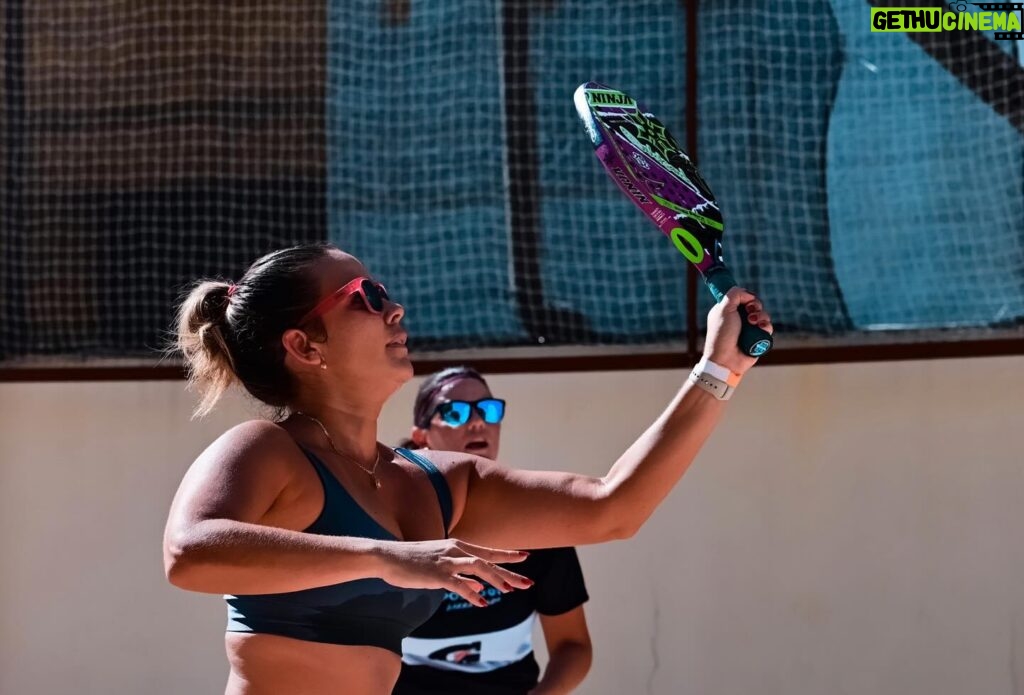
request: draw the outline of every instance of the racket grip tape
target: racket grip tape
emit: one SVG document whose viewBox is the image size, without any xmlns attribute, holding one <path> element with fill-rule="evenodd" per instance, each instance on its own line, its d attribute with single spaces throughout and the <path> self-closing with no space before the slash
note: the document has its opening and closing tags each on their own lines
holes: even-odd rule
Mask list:
<svg viewBox="0 0 1024 695">
<path fill-rule="evenodd" d="M 760 327 L 749 322 L 747 312 L 744 306 L 740 305 L 737 310 L 741 321 L 741 327 L 738 345 L 744 354 L 754 357 L 760 357 L 769 351 L 773 344 L 772 335 Z M 737 284 L 730 271 L 724 268 L 719 268 L 711 272 L 705 279 L 706 284 L 717 302 L 722 300 L 726 293 Z"/>
</svg>

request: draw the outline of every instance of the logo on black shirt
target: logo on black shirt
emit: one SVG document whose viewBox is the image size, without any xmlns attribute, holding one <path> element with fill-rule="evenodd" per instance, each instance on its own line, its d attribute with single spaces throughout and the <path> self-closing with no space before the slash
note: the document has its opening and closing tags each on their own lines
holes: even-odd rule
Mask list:
<svg viewBox="0 0 1024 695">
<path fill-rule="evenodd" d="M 467 644 L 453 645 L 435 651 L 428 655 L 430 659 L 442 661 L 455 664 L 474 664 L 480 661 L 481 642 L 478 641 Z"/>
</svg>

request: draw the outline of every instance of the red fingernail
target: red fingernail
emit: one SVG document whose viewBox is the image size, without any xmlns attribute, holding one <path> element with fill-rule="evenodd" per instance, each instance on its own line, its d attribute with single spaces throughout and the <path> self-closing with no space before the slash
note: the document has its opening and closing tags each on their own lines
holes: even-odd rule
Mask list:
<svg viewBox="0 0 1024 695">
<path fill-rule="evenodd" d="M 752 322 L 756 322 L 759 318 L 759 314 L 757 313 L 753 313 L 748 315 L 748 319 Z"/>
</svg>

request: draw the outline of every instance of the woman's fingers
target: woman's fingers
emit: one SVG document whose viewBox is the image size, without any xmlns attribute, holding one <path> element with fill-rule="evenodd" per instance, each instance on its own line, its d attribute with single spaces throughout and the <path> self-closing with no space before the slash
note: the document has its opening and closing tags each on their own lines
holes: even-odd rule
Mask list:
<svg viewBox="0 0 1024 695">
<path fill-rule="evenodd" d="M 466 558 L 457 561 L 459 575 L 471 575 L 487 583 L 493 587 L 503 592 L 507 592 L 516 589 L 526 589 L 533 585 L 533 581 L 528 578 L 480 558 Z"/>
<path fill-rule="evenodd" d="M 489 565 L 506 584 L 509 588 L 528 589 L 535 583 L 530 578 L 502 567 L 493 564 Z"/>
<path fill-rule="evenodd" d="M 481 546 L 454 539 L 444 542 L 440 554 L 434 556 L 435 568 L 445 572 L 441 581 L 443 588 L 457 594 L 474 606 L 484 607 L 488 604 L 487 599 L 480 595 L 488 585 L 504 593 L 517 589 L 525 589 L 533 586 L 533 580 L 502 567 L 496 563 L 515 563 L 523 561 L 529 554 L 523 551 L 498 549 Z"/>
<path fill-rule="evenodd" d="M 517 550 L 503 550 L 480 546 L 465 542 L 460 540 L 455 540 L 455 547 L 470 556 L 481 558 L 490 562 L 497 563 L 514 563 L 521 562 L 527 558 L 529 553 Z"/>
<path fill-rule="evenodd" d="M 728 290 L 724 298 L 724 302 L 728 308 L 733 308 L 740 305 L 745 305 L 753 301 L 757 301 L 756 296 L 745 288 L 736 286 Z"/>
<path fill-rule="evenodd" d="M 727 293 L 723 303 L 726 308 L 731 308 L 743 306 L 747 314 L 747 321 L 771 332 L 771 316 L 764 310 L 764 306 L 760 299 L 744 288 L 734 287 Z"/>
<path fill-rule="evenodd" d="M 770 314 L 764 310 L 764 306 L 761 301 L 744 289 L 738 287 L 739 291 L 732 298 L 733 301 L 737 301 L 744 306 L 747 313 L 747 321 L 764 329 L 771 333 L 773 330 Z M 744 300 L 745 297 L 749 297 L 749 300 Z"/>
<path fill-rule="evenodd" d="M 452 575 L 449 582 L 444 587 L 444 589 L 457 594 L 471 604 L 478 607 L 485 607 L 488 605 L 487 601 L 481 594 L 485 587 L 479 582 L 473 579 L 459 575 Z"/>
<path fill-rule="evenodd" d="M 771 314 L 762 309 L 757 312 L 748 315 L 748 321 L 764 329 L 768 330 L 769 333 L 773 332 Z"/>
<path fill-rule="evenodd" d="M 756 325 L 767 330 L 771 325 L 771 317 L 769 313 L 763 309 L 763 305 L 759 302 L 751 302 L 746 306 L 747 312 L 747 321 L 752 324 Z"/>
</svg>

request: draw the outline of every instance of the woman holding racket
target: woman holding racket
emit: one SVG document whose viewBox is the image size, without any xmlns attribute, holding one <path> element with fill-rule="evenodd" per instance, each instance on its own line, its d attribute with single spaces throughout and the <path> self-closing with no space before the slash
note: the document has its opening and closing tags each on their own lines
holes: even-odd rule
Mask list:
<svg viewBox="0 0 1024 695">
<path fill-rule="evenodd" d="M 559 695 L 571 692 L 587 675 L 593 654 L 583 606 L 588 597 L 579 561 L 574 547 L 538 549 L 513 570 L 535 582 L 529 589 L 503 594 L 489 585 L 485 590 L 488 608 L 475 609 L 459 595 L 447 592 L 436 614 L 403 641 L 403 666 L 393 695 L 451 695 L 461 693 L 480 695 Z M 495 460 L 498 454 L 506 401 L 495 398 L 483 376 L 469 367 L 454 367 L 433 374 L 422 382 L 415 400 L 410 448 L 421 449 L 414 454 L 428 455 L 431 451 L 460 451 Z M 533 626 L 539 618 L 550 658 L 542 678 L 533 650 Z"/>
<path fill-rule="evenodd" d="M 740 305 L 770 330 L 770 318 L 753 295 L 735 287 L 709 314 L 705 357 L 665 410 L 602 477 L 511 469 L 472 454 L 431 451 L 425 458 L 387 448 L 377 441 L 377 419 L 386 400 L 413 374 L 401 322 L 404 313 L 357 259 L 329 245 L 309 245 L 278 251 L 258 259 L 236 284 L 206 280 L 195 287 L 179 311 L 178 342 L 202 397 L 197 413 L 208 412 L 231 382 L 239 381 L 251 395 L 287 415 L 276 422 L 255 419 L 230 429 L 201 454 L 186 473 L 172 504 L 164 536 L 164 563 L 169 581 L 183 589 L 226 595 L 229 615 L 226 645 L 231 668 L 226 691 L 232 695 L 352 693 L 386 695 L 399 677 L 402 640 L 434 613 L 447 590 L 482 607 L 484 582 L 504 593 L 530 587 L 531 580 L 499 565 L 526 559 L 527 553 L 495 548 L 542 548 L 601 542 L 632 536 L 685 472 L 724 411 L 723 398 L 756 361 L 737 350 Z"/>
</svg>

